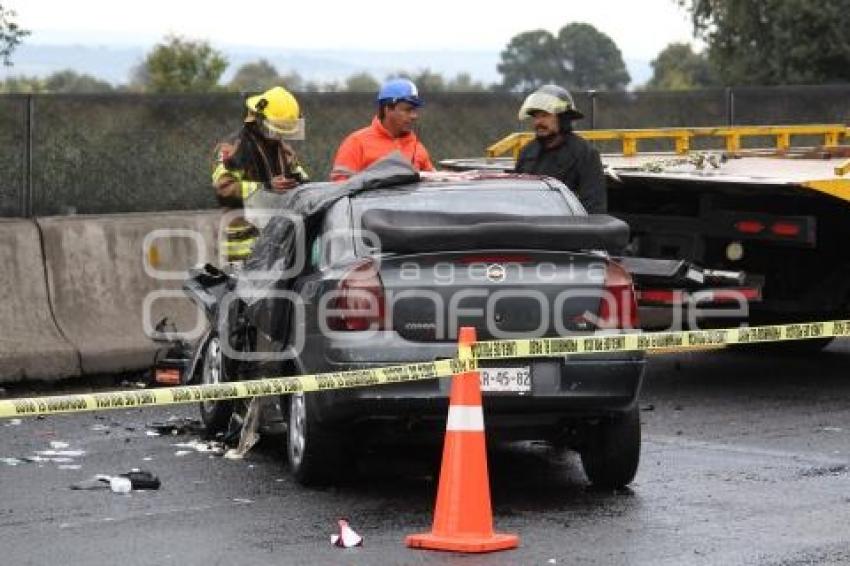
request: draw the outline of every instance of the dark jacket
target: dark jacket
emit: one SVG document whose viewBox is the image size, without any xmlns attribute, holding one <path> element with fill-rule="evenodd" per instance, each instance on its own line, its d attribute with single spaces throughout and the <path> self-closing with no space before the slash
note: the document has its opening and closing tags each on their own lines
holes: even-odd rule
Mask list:
<svg viewBox="0 0 850 566">
<path fill-rule="evenodd" d="M 593 214 L 607 213 L 607 191 L 599 152 L 583 138 L 568 132 L 563 137 L 563 142 L 553 148 L 545 148 L 537 138 L 524 147 L 520 154 L 515 167 L 516 172 L 550 176 L 558 179 L 576 194 L 588 213 Z"/>
</svg>

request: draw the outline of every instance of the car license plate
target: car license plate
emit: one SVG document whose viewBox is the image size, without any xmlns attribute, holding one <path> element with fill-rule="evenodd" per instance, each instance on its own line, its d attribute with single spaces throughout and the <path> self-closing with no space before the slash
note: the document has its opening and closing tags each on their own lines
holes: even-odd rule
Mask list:
<svg viewBox="0 0 850 566">
<path fill-rule="evenodd" d="M 531 391 L 531 376 L 530 367 L 526 366 L 524 367 L 498 368 L 479 368 L 481 385 L 481 390 L 485 392 L 513 392 L 522 393 Z"/>
</svg>

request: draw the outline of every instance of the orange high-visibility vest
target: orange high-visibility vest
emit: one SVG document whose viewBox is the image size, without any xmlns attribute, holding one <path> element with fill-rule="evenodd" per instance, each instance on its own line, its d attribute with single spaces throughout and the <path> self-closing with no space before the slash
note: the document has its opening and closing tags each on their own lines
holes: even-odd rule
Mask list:
<svg viewBox="0 0 850 566">
<path fill-rule="evenodd" d="M 376 116 L 372 121 L 371 125 L 356 131 L 349 135 L 341 144 L 336 154 L 330 177 L 333 181 L 344 180 L 394 151 L 400 151 L 411 163 L 417 171 L 433 171 L 434 167 L 427 150 L 414 133 L 409 133 L 397 138 L 392 137 L 380 122 Z"/>
</svg>

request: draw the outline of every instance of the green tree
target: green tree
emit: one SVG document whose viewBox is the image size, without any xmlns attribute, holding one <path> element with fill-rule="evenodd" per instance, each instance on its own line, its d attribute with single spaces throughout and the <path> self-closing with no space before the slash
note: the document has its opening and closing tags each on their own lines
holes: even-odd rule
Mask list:
<svg viewBox="0 0 850 566">
<path fill-rule="evenodd" d="M 23 38 L 30 34 L 30 32 L 19 27 L 15 20 L 16 14 L 13 10 L 5 9 L 0 3 L 0 56 L 5 66 L 12 66 L 11 56 L 16 47 L 21 43 Z"/>
<path fill-rule="evenodd" d="M 41 78 L 21 75 L 19 76 L 10 76 L 0 82 L 0 92 L 7 93 L 21 93 L 28 94 L 45 92 L 45 87 L 44 82 Z"/>
<path fill-rule="evenodd" d="M 850 13 L 846 0 L 678 0 L 680 4 L 690 11 L 695 31 L 708 45 L 708 56 L 725 84 L 811 84 L 850 81 Z"/>
<path fill-rule="evenodd" d="M 446 85 L 442 74 L 434 72 L 427 68 L 421 70 L 411 78 L 416 85 L 418 89 L 425 93 L 442 92 L 446 90 Z"/>
<path fill-rule="evenodd" d="M 280 84 L 281 78 L 276 68 L 267 59 L 261 59 L 257 61 L 244 64 L 238 68 L 233 78 L 228 85 L 229 89 L 238 91 L 247 92 L 264 91 L 276 85 Z"/>
<path fill-rule="evenodd" d="M 221 53 L 214 49 L 205 41 L 194 41 L 175 36 L 168 36 L 147 55 L 141 72 L 136 75 L 141 79 L 144 90 L 159 93 L 173 93 L 206 92 L 217 89 L 219 80 L 227 66 L 227 61 Z"/>
<path fill-rule="evenodd" d="M 380 86 L 377 80 L 370 74 L 364 71 L 365 72 L 356 73 L 348 77 L 345 81 L 345 90 L 352 92 L 377 92 Z"/>
<path fill-rule="evenodd" d="M 292 70 L 286 74 L 281 76 L 279 80 L 279 84 L 289 90 L 295 92 L 300 92 L 305 90 L 304 80 L 297 71 Z"/>
<path fill-rule="evenodd" d="M 537 30 L 524 32 L 512 38 L 501 54 L 501 61 L 497 68 L 503 77 L 502 88 L 509 90 L 529 91 L 547 83 L 554 83 L 571 89 L 588 90 L 592 89 L 621 90 L 631 81 L 620 51 L 611 38 L 591 25 L 584 23 L 570 23 L 561 28 L 556 36 L 545 30 Z"/>
<path fill-rule="evenodd" d="M 564 78 L 558 66 L 559 57 L 557 40 L 551 33 L 545 30 L 535 30 L 521 33 L 513 37 L 500 55 L 501 61 L 497 66 L 497 70 L 503 77 L 502 85 L 505 89 L 524 91 L 532 90 L 544 84 L 562 82 Z"/>
<path fill-rule="evenodd" d="M 474 81 L 469 73 L 463 72 L 457 74 L 454 79 L 449 80 L 446 86 L 446 90 L 452 92 L 477 92 L 486 91 L 487 89 L 484 84 L 478 81 Z"/>
<path fill-rule="evenodd" d="M 386 77 L 387 81 L 394 78 L 405 78 L 411 80 L 417 87 L 419 91 L 424 93 L 441 92 L 446 90 L 445 80 L 441 74 L 433 72 L 428 68 L 420 70 L 418 73 L 412 73 L 405 71 L 400 71 L 391 74 Z"/>
<path fill-rule="evenodd" d="M 98 79 L 91 75 L 78 73 L 70 68 L 53 73 L 44 80 L 44 88 L 47 92 L 64 93 L 99 93 L 110 92 L 114 90 L 113 86 L 108 82 Z"/>
<path fill-rule="evenodd" d="M 619 49 L 609 36 L 599 31 L 592 25 L 584 23 L 571 23 L 560 29 L 557 39 L 559 62 L 559 67 L 565 78 L 566 87 L 581 90 L 623 90 L 631 80 Z"/>
<path fill-rule="evenodd" d="M 690 44 L 678 43 L 671 43 L 661 51 L 651 63 L 653 75 L 644 87 L 648 90 L 681 90 L 710 87 L 719 85 L 718 77 L 706 54 L 693 52 Z"/>
</svg>

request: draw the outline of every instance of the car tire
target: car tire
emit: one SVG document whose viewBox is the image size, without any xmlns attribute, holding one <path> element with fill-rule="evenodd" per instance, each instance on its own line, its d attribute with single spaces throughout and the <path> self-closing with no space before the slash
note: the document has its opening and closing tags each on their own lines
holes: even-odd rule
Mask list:
<svg viewBox="0 0 850 566">
<path fill-rule="evenodd" d="M 201 362 L 200 375 L 200 384 L 211 385 L 227 382 L 227 365 L 218 334 L 212 333 L 205 346 Z M 227 430 L 234 408 L 233 401 L 201 401 L 199 405 L 201 419 L 209 435 L 213 435 Z"/>
<path fill-rule="evenodd" d="M 636 404 L 631 410 L 611 418 L 605 419 L 592 427 L 587 443 L 580 452 L 583 468 L 589 480 L 595 487 L 606 488 L 619 488 L 628 485 L 635 477 L 639 464 L 641 445 L 641 431 L 639 410 Z"/>
<path fill-rule="evenodd" d="M 328 428 L 316 419 L 316 393 L 294 393 L 283 399 L 288 405 L 287 434 L 287 446 L 286 453 L 288 465 L 295 480 L 300 484 L 306 486 L 321 486 L 336 482 L 343 477 L 350 466 L 349 460 L 346 456 L 345 443 L 340 433 Z"/>
</svg>

